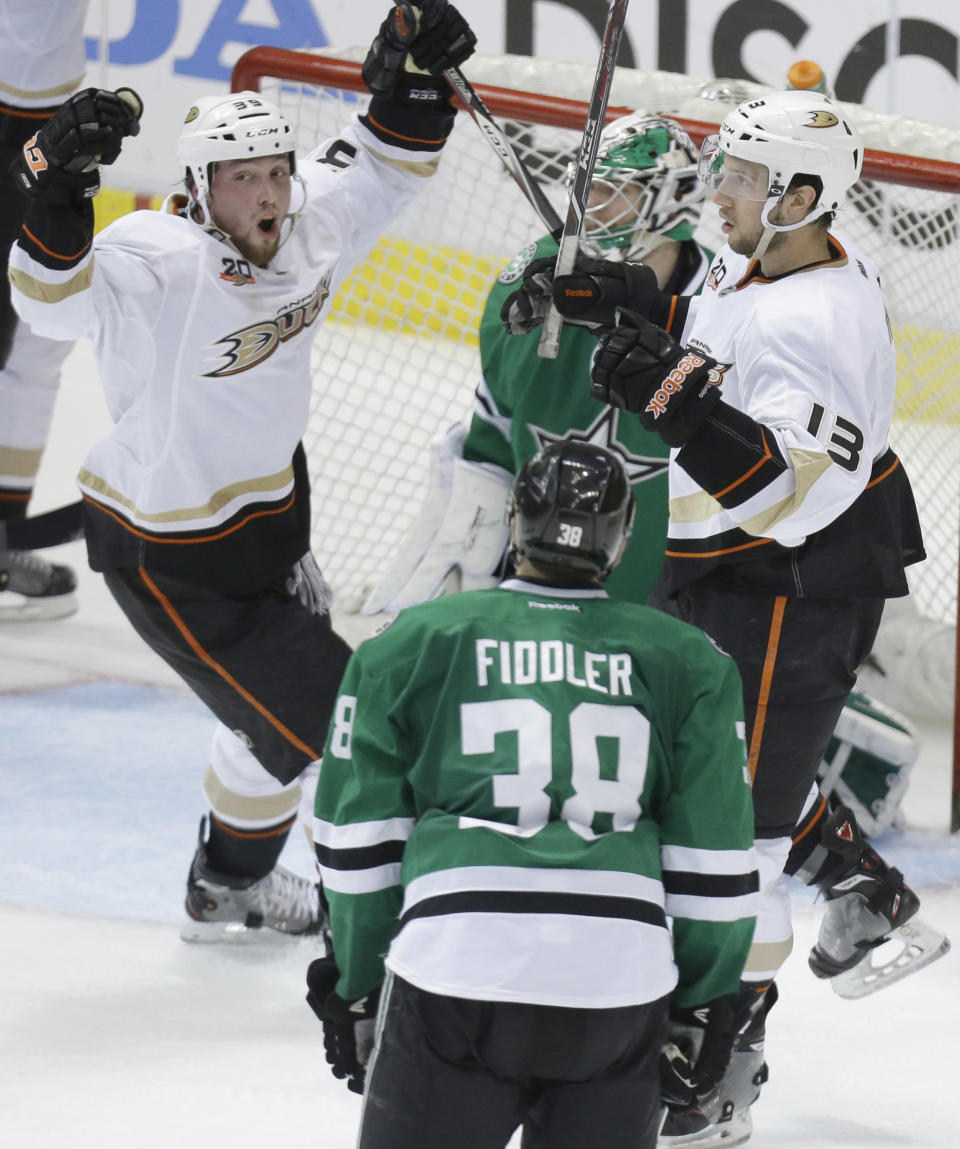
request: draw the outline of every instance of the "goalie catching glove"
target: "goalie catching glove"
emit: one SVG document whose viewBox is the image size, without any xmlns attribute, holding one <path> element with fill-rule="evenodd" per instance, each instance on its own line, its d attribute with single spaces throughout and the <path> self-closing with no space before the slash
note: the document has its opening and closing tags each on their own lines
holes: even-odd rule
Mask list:
<svg viewBox="0 0 960 1149">
<path fill-rule="evenodd" d="M 444 0 L 424 0 L 417 6 L 406 3 L 396 4 L 384 21 L 367 55 L 362 68 L 363 79 L 372 93 L 382 98 L 394 97 L 403 102 L 428 102 L 449 96 L 449 88 L 441 75 L 446 69 L 459 66 L 473 54 L 477 40 L 468 23 L 455 7 Z"/>
<path fill-rule="evenodd" d="M 349 1002 L 336 993 L 336 987 L 340 974 L 334 958 L 326 957 L 311 961 L 306 976 L 308 991 L 306 999 L 323 1026 L 325 1057 L 335 1078 L 346 1081 L 349 1091 L 363 1093 L 367 1065 L 373 1048 L 375 1023 L 380 993 L 378 988 L 359 1000 Z"/>
<path fill-rule="evenodd" d="M 524 271 L 521 287 L 506 298 L 501 308 L 500 319 L 507 333 L 513 335 L 529 333 L 543 323 L 552 301 L 568 323 L 586 327 L 613 326 L 619 309 L 629 308 L 644 314 L 657 315 L 665 298 L 658 287 L 655 273 L 644 264 L 616 262 L 597 259 L 580 252 L 577 257 L 575 274 L 554 278 L 556 256 L 549 256 L 532 261 Z"/>
<path fill-rule="evenodd" d="M 143 104 L 136 92 L 127 87 L 112 91 L 89 88 L 72 95 L 24 146 L 12 165 L 13 178 L 22 193 L 32 199 L 64 204 L 74 198 L 84 199 L 96 195 L 100 185 L 98 165 L 113 163 L 119 155 L 124 137 L 139 134 Z"/>
<path fill-rule="evenodd" d="M 660 1060 L 661 1100 L 668 1109 L 679 1111 L 691 1109 L 708 1097 L 720 1083 L 730 1062 L 737 1031 L 735 1010 L 732 998 L 718 998 L 704 1005 L 693 1008 L 672 1007 Z"/>
<path fill-rule="evenodd" d="M 619 326 L 601 334 L 591 370 L 591 397 L 637 415 L 646 429 L 658 433 L 670 447 L 679 447 L 686 443 L 707 418 L 721 398 L 719 386 L 723 371 L 711 357 L 682 347 L 665 331 L 634 313 L 622 311 L 619 315 Z"/>
</svg>

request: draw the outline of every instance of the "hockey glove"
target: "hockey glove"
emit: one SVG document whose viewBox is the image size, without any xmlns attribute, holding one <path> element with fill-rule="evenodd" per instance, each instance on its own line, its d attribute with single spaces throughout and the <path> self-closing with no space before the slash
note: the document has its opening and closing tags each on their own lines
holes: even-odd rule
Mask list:
<svg viewBox="0 0 960 1149">
<path fill-rule="evenodd" d="M 507 333 L 513 335 L 529 334 L 543 323 L 551 303 L 551 290 L 556 260 L 555 255 L 534 260 L 524 270 L 521 287 L 506 297 L 500 311 L 500 319 Z"/>
<path fill-rule="evenodd" d="M 619 326 L 600 335 L 591 370 L 591 394 L 593 398 L 638 415 L 645 429 L 658 433 L 670 447 L 680 447 L 689 440 L 721 398 L 719 387 L 723 373 L 711 357 L 684 349 L 665 331 L 631 312 L 620 312 Z"/>
<path fill-rule="evenodd" d="M 664 1105 L 670 1110 L 685 1110 L 695 1106 L 709 1095 L 719 1084 L 731 1059 L 736 1033 L 735 1011 L 732 999 L 718 998 L 702 1006 L 691 1008 L 672 1008 L 660 1060 L 661 1098 Z"/>
<path fill-rule="evenodd" d="M 430 103 L 449 96 L 450 89 L 442 77 L 443 70 L 461 64 L 473 54 L 477 38 L 458 10 L 444 0 L 429 0 L 419 7 L 406 3 L 397 4 L 383 23 L 361 68 L 364 81 L 375 96 L 398 99 L 402 102 Z"/>
<path fill-rule="evenodd" d="M 417 68 L 434 76 L 440 76 L 449 68 L 458 67 L 473 55 L 477 40 L 476 36 L 458 9 L 445 0 L 423 0 L 419 6 L 421 14 L 418 34 L 410 45 L 410 53 Z"/>
<path fill-rule="evenodd" d="M 521 287 L 505 299 L 500 312 L 501 321 L 509 334 L 527 334 L 543 322 L 552 300 L 569 324 L 591 328 L 614 325 L 618 310 L 626 307 L 647 314 L 664 298 L 657 284 L 655 273 L 645 265 L 598 260 L 581 252 L 577 257 L 575 274 L 554 280 L 555 256 L 533 260 L 525 270 Z"/>
<path fill-rule="evenodd" d="M 48 122 L 25 145 L 11 167 L 17 187 L 30 198 L 55 203 L 91 197 L 99 190 L 98 164 L 111 164 L 118 158 L 124 137 L 138 135 L 143 106 L 139 96 L 130 88 L 120 88 L 115 92 L 90 88 L 76 93 L 60 106 Z"/>
<path fill-rule="evenodd" d="M 347 1081 L 348 1090 L 357 1093 L 363 1092 L 367 1064 L 373 1048 L 375 1021 L 379 1000 L 379 988 L 357 1001 L 348 1002 L 336 993 L 335 987 L 340 975 L 334 957 L 323 957 L 310 962 L 306 976 L 308 991 L 306 1000 L 323 1025 L 325 1056 L 335 1078 Z"/>
<path fill-rule="evenodd" d="M 567 322 L 593 326 L 614 326 L 618 310 L 626 308 L 641 315 L 650 316 L 656 304 L 663 299 L 654 271 L 644 264 L 607 261 L 593 258 L 579 253 L 573 275 L 557 277 L 553 282 L 552 297 L 558 310 Z"/>
</svg>

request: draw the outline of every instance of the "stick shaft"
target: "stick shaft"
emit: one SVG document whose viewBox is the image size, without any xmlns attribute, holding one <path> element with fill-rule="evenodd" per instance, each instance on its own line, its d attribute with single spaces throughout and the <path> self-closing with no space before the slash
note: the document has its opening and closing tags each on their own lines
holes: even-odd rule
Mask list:
<svg viewBox="0 0 960 1149">
<path fill-rule="evenodd" d="M 556 264 L 555 276 L 568 275 L 574 271 L 577 253 L 582 233 L 587 202 L 599 146 L 599 139 L 603 126 L 629 0 L 610 0 L 592 94 L 579 152 Z M 537 354 L 545 358 L 556 358 L 562 326 L 562 316 L 552 302 L 544 322 Z"/>
<path fill-rule="evenodd" d="M 560 228 L 562 220 L 533 174 L 526 166 L 509 139 L 494 120 L 491 114 L 469 81 L 457 67 L 452 67 L 444 71 L 444 76 L 463 101 L 484 136 L 501 161 L 506 171 L 515 181 L 540 218 L 551 232 Z"/>
</svg>

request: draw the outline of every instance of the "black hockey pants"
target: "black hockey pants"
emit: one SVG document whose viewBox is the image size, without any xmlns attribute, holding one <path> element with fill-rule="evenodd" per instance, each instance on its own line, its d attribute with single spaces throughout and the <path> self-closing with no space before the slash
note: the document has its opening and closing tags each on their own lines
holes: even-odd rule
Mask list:
<svg viewBox="0 0 960 1149">
<path fill-rule="evenodd" d="M 655 1149 L 660 1113 L 658 1063 L 669 999 L 632 1007 L 594 1010 L 471 1000 L 428 993 L 388 974 L 379 1023 L 381 1029 L 368 1072 L 358 1149 L 503 1149 L 519 1126 L 524 1125 L 523 1149 L 583 1149 L 592 1145 L 611 1149 Z"/>
<path fill-rule="evenodd" d="M 136 631 L 231 731 L 241 732 L 252 753 L 270 774 L 286 785 L 321 755 L 339 684 L 350 654 L 350 647 L 332 630 L 329 615 L 314 615 L 279 582 L 250 595 L 229 595 L 191 586 L 139 568 L 125 568 L 104 572 L 107 586 Z"/>
<path fill-rule="evenodd" d="M 757 838 L 791 836 L 847 697 L 856 682 L 856 669 L 871 651 L 885 602 L 878 598 L 813 600 L 759 593 L 735 593 L 701 582 L 681 588 L 674 598 L 665 601 L 654 592 L 649 604 L 701 628 L 737 663 L 743 683 L 748 755 L 752 776 Z"/>
</svg>

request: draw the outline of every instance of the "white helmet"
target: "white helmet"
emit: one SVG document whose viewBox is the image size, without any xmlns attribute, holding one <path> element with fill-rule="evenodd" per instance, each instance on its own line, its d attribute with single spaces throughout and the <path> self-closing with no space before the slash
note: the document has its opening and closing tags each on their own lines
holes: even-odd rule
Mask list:
<svg viewBox="0 0 960 1149">
<path fill-rule="evenodd" d="M 863 160 L 863 144 L 858 132 L 829 97 L 812 91 L 788 90 L 747 100 L 725 116 L 718 134 L 707 138 L 701 150 L 699 172 L 702 181 L 715 190 L 723 181 L 724 154 L 762 165 L 768 172 L 766 186 L 755 197 L 769 200 L 763 216 L 766 226 L 781 230 L 768 222 L 767 216 L 796 175 L 813 175 L 820 179 L 822 188 L 815 206 L 800 226 L 841 206 L 848 191 L 860 176 Z"/>
<path fill-rule="evenodd" d="M 672 120 L 638 111 L 613 121 L 601 133 L 592 187 L 607 193 L 603 202 L 587 209 L 585 246 L 595 248 L 606 257 L 640 260 L 659 243 L 660 236 L 681 240 L 691 239 L 706 191 L 697 178 L 697 151 L 685 131 Z M 568 183 L 574 172 L 568 169 Z M 639 194 L 628 189 L 640 189 Z"/>
<path fill-rule="evenodd" d="M 188 186 L 192 183 L 197 190 L 194 194 L 198 200 L 205 200 L 212 177 L 212 166 L 219 162 L 273 155 L 290 155 L 291 173 L 294 169 L 294 128 L 273 102 L 256 92 L 244 91 L 228 97 L 214 96 L 199 98 L 188 111 L 178 142 L 178 160 L 186 175 Z"/>
</svg>

